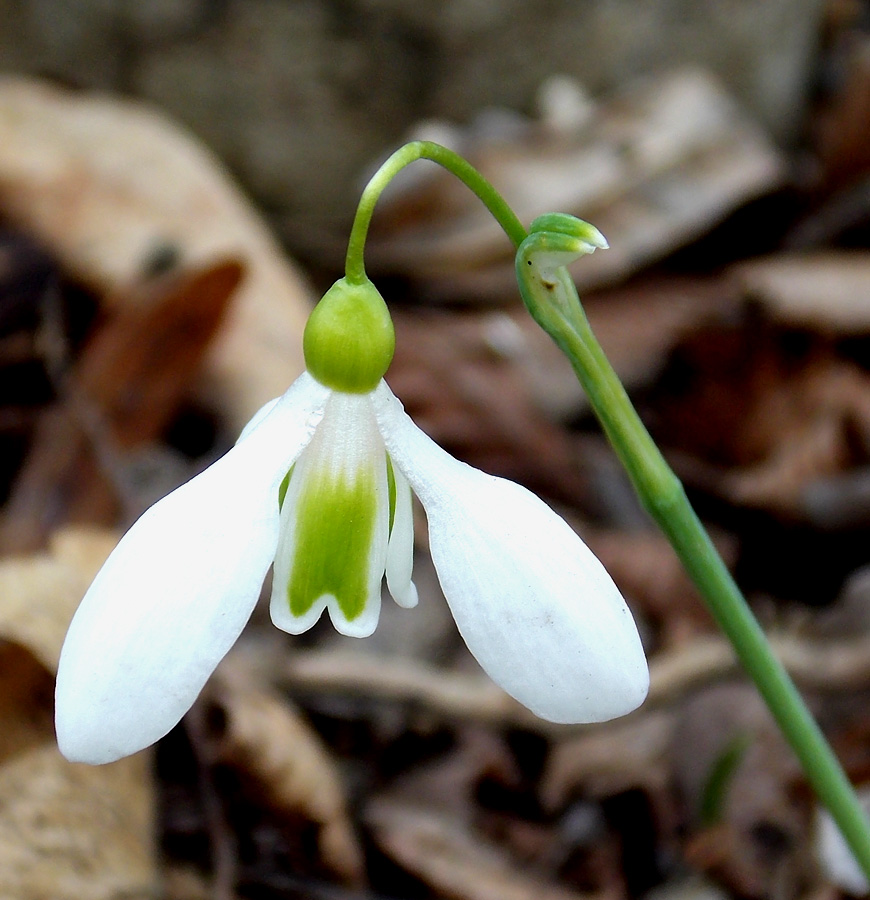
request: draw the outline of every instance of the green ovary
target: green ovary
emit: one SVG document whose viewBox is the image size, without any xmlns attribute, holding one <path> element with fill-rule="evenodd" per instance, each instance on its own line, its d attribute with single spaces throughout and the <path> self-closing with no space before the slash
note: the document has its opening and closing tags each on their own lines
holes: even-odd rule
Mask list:
<svg viewBox="0 0 870 900">
<path fill-rule="evenodd" d="M 295 616 L 302 616 L 323 595 L 333 595 L 347 620 L 352 621 L 362 613 L 368 597 L 369 560 L 375 533 L 377 513 L 377 494 L 375 474 L 360 470 L 353 479 L 343 478 L 334 479 L 313 473 L 307 478 L 298 501 L 296 543 L 288 592 L 290 611 Z"/>
</svg>

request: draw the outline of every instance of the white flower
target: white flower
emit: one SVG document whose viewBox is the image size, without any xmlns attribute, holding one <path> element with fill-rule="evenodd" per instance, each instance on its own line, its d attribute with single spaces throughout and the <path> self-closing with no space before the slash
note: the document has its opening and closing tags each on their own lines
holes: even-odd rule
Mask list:
<svg viewBox="0 0 870 900">
<path fill-rule="evenodd" d="M 870 892 L 870 883 L 836 823 L 827 808 L 819 807 L 816 812 L 814 834 L 815 842 L 815 855 L 823 872 L 830 882 L 848 894 L 857 897 L 866 897 Z M 857 791 L 859 803 L 866 814 L 870 814 L 870 790 L 865 786 Z"/>
<path fill-rule="evenodd" d="M 495 682 L 540 717 L 556 722 L 596 722 L 625 714 L 643 702 L 649 684 L 646 662 L 631 614 L 608 574 L 568 525 L 533 494 L 513 483 L 483 473 L 452 458 L 413 424 L 380 375 L 362 377 L 366 390 L 339 391 L 307 373 L 253 418 L 232 451 L 147 511 L 118 544 L 87 593 L 69 629 L 60 662 L 55 702 L 59 749 L 71 760 L 101 764 L 135 752 L 163 737 L 189 709 L 215 667 L 237 639 L 253 610 L 269 567 L 275 561 L 270 615 L 279 628 L 296 634 L 310 628 L 326 608 L 339 632 L 357 637 L 371 634 L 378 621 L 383 576 L 399 605 L 413 607 L 418 599 L 411 577 L 413 545 L 411 490 L 420 498 L 428 519 L 431 554 L 445 595 L 468 647 Z M 310 370 L 325 371 L 310 348 L 306 331 L 306 354 Z"/>
</svg>

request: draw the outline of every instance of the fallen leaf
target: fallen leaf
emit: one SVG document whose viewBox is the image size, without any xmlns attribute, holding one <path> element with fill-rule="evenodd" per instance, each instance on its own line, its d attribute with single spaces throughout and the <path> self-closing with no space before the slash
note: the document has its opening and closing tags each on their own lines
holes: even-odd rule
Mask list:
<svg viewBox="0 0 870 900">
<path fill-rule="evenodd" d="M 141 754 L 106 766 L 96 767 L 70 764 L 59 755 L 50 732 L 41 745 L 29 748 L 0 764 L 0 894 L 25 900 L 81 900 L 82 896 L 99 900 L 150 900 L 159 891 L 153 817 L 154 801 L 148 754 Z"/>
<path fill-rule="evenodd" d="M 309 288 L 220 163 L 205 147 L 157 112 L 140 103 L 93 94 L 76 93 L 40 81 L 6 76 L 0 83 L 0 210 L 5 218 L 38 236 L 62 262 L 66 269 L 102 297 L 121 297 L 152 268 L 156 257 L 175 257 L 183 267 L 207 265 L 228 257 L 241 259 L 248 274 L 209 362 L 210 388 L 215 404 L 227 413 L 231 427 L 239 431 L 257 408 L 284 391 L 303 368 L 300 337 L 312 302 Z"/>
<path fill-rule="evenodd" d="M 129 514 L 119 515 L 123 500 L 136 504 L 123 478 L 124 452 L 157 440 L 185 398 L 243 274 L 239 262 L 225 259 L 201 269 L 189 269 L 146 281 L 130 291 L 130 298 L 111 312 L 85 347 L 65 383 L 62 402 L 42 412 L 26 458 L 3 510 L 0 545 L 5 552 L 20 553 L 40 548 L 49 534 L 69 522 L 84 521 L 109 525 Z"/>
<path fill-rule="evenodd" d="M 465 724 L 457 730 L 455 742 L 447 751 L 430 760 L 426 759 L 390 780 L 388 788 L 380 793 L 380 800 L 422 807 L 468 825 L 473 821 L 476 808 L 476 799 L 484 780 L 515 789 L 521 780 L 516 762 L 503 736 L 487 728 L 473 724 Z"/>
<path fill-rule="evenodd" d="M 408 659 L 396 659 L 389 655 L 373 655 L 344 650 L 299 650 L 286 660 L 279 675 L 280 681 L 295 691 L 342 694 L 349 696 L 373 697 L 388 702 L 421 705 L 428 710 L 446 717 L 457 717 L 492 723 L 515 725 L 533 730 L 563 728 L 539 719 L 499 688 L 483 673 L 461 674 Z"/>
<path fill-rule="evenodd" d="M 269 806 L 286 824 L 292 834 L 293 822 L 300 817 L 316 826 L 316 841 L 321 860 L 309 860 L 313 869 L 320 863 L 352 886 L 362 883 L 363 862 L 361 850 L 348 817 L 344 792 L 339 773 L 327 749 L 289 701 L 259 681 L 254 672 L 238 652 L 227 657 L 218 669 L 208 689 L 208 697 L 222 712 L 223 724 L 211 755 L 214 761 L 235 767 L 240 773 L 255 780 L 268 799 Z"/>
<path fill-rule="evenodd" d="M 651 797 L 666 798 L 671 782 L 668 755 L 674 727 L 674 713 L 666 710 L 653 710 L 611 723 L 604 727 L 589 727 L 557 741 L 547 761 L 540 788 L 542 801 L 546 809 L 553 810 L 563 808 L 572 797 L 579 795 L 602 798 L 634 789 L 644 789 Z M 664 802 L 655 802 L 653 806 L 660 807 Z"/>
<path fill-rule="evenodd" d="M 780 254 L 739 264 L 731 270 L 743 292 L 761 304 L 771 320 L 790 326 L 811 329 L 832 335 L 853 335 L 870 333 L 870 252 L 856 250 Z"/>
<path fill-rule="evenodd" d="M 96 333 L 83 351 L 75 372 L 75 390 L 80 390 L 88 404 L 97 407 L 114 440 L 123 448 L 156 439 L 166 425 L 198 371 L 202 358 L 232 305 L 231 299 L 244 281 L 244 266 L 236 259 L 224 259 L 204 267 L 190 268 L 151 280 L 131 291 L 131 295 Z"/>
<path fill-rule="evenodd" d="M 668 372 L 661 379 L 653 436 L 659 435 L 677 473 L 689 484 L 741 505 L 770 510 L 781 517 L 804 521 L 810 513 L 819 521 L 824 511 L 809 508 L 807 489 L 818 481 L 835 477 L 870 462 L 870 377 L 863 368 L 836 355 L 831 345 L 823 341 L 808 341 L 804 349 L 795 349 L 776 327 L 752 321 L 741 327 L 702 329 L 675 349 Z"/>
<path fill-rule="evenodd" d="M 823 360 L 809 364 L 782 383 L 776 393 L 758 399 L 745 424 L 747 439 L 763 450 L 764 457 L 757 462 L 727 474 L 722 483 L 725 494 L 738 503 L 769 508 L 798 517 L 803 516 L 807 488 L 818 480 L 835 476 L 858 464 L 870 462 L 870 378 L 865 371 L 847 361 Z"/>
<path fill-rule="evenodd" d="M 111 532 L 84 528 L 73 528 L 59 533 L 52 539 L 48 552 L 22 557 L 10 557 L 0 561 L 0 638 L 24 647 L 52 676 L 56 670 L 63 641 L 70 621 L 89 584 L 117 542 L 117 535 Z"/>
<path fill-rule="evenodd" d="M 53 723 L 53 682 L 63 638 L 72 615 L 90 581 L 117 540 L 109 533 L 71 529 L 56 536 L 48 553 L 0 560 L 0 716 L 4 725 L 0 745 L 0 895 L 28 900 L 79 900 L 84 897 L 106 900 L 152 898 L 159 889 L 154 834 L 154 803 L 149 754 L 143 753 L 99 768 L 73 764 L 63 759 L 56 746 Z"/>
<path fill-rule="evenodd" d="M 546 495 L 576 500 L 588 494 L 588 481 L 579 458 L 566 434 L 533 401 L 523 371 L 499 343 L 513 322 L 473 314 L 458 316 L 438 311 L 412 314 L 396 314 L 397 354 L 390 372 L 390 384 L 416 421 L 438 442 L 483 470 L 516 480 Z"/>
<path fill-rule="evenodd" d="M 435 890 L 455 900 L 577 900 L 608 895 L 574 892 L 551 883 L 511 860 L 508 856 L 457 821 L 423 808 L 384 800 L 376 800 L 366 808 L 365 819 L 382 851 L 404 868 Z"/>
<path fill-rule="evenodd" d="M 851 21 L 839 21 L 839 40 L 837 65 L 838 79 L 828 79 L 827 87 L 829 95 L 811 124 L 814 128 L 815 149 L 827 189 L 855 182 L 870 170 L 870 63 L 870 39 L 861 23 L 862 8 L 858 5 L 844 4 L 846 19 L 851 16 Z"/>
</svg>

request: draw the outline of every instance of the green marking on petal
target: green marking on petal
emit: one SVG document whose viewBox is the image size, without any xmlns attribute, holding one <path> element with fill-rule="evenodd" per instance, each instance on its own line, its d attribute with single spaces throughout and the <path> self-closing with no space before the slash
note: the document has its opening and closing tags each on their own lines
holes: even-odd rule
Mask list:
<svg viewBox="0 0 870 900">
<path fill-rule="evenodd" d="M 285 476 L 279 486 L 278 498 L 279 502 L 279 512 L 283 507 L 283 505 L 293 472 L 295 467 L 295 462 Z"/>
<path fill-rule="evenodd" d="M 386 458 L 387 466 L 387 474 L 389 505 L 389 533 L 392 533 L 393 524 L 395 516 L 397 491 L 393 466 L 388 454 Z"/>
<path fill-rule="evenodd" d="M 297 512 L 297 539 L 288 592 L 290 611 L 295 616 L 302 616 L 323 595 L 333 595 L 347 620 L 352 621 L 363 612 L 368 598 L 369 559 L 374 538 L 378 504 L 375 474 L 369 471 L 359 471 L 352 480 L 345 477 L 331 478 L 328 473 L 312 472 L 301 491 Z"/>
</svg>

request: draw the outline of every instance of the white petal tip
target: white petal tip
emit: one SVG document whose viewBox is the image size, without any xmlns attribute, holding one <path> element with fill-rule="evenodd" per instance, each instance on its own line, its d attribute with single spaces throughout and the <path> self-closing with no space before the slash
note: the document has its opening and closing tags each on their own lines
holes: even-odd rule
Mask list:
<svg viewBox="0 0 870 900">
<path fill-rule="evenodd" d="M 521 700 L 538 717 L 557 724 L 573 725 L 606 722 L 629 714 L 641 706 L 647 697 L 649 684 L 648 673 L 644 667 L 644 673 L 614 673 L 613 678 L 598 676 L 585 685 L 576 684 L 573 691 L 566 692 L 554 686 L 552 693 L 541 691 L 538 696 L 525 695 Z"/>
<path fill-rule="evenodd" d="M 58 738 L 58 747 L 62 756 L 69 762 L 77 764 L 98 765 L 108 764 L 117 761 L 138 751 L 143 748 L 135 748 L 128 751 L 124 749 L 120 750 L 110 750 L 97 742 L 93 744 L 77 742 Z"/>
<path fill-rule="evenodd" d="M 296 616 L 292 614 L 287 603 L 281 596 L 274 596 L 270 606 L 270 613 L 273 624 L 281 630 L 289 634 L 298 635 L 307 631 L 317 623 L 325 609 L 327 610 L 334 628 L 342 635 L 361 638 L 370 636 L 377 627 L 380 611 L 380 598 L 370 598 L 360 614 L 352 619 L 348 619 L 333 596 L 327 595 L 320 598 L 302 615 Z"/>
<path fill-rule="evenodd" d="M 418 605 L 419 599 L 418 593 L 416 587 L 413 582 L 410 582 L 407 588 L 402 591 L 397 590 L 394 594 L 391 589 L 391 595 L 398 606 L 406 609 L 410 609 L 414 608 Z"/>
<path fill-rule="evenodd" d="M 121 734 L 104 723 L 96 722 L 86 709 L 79 714 L 72 710 L 67 710 L 59 705 L 56 717 L 56 733 L 59 752 L 70 762 L 94 765 L 101 765 L 110 763 L 145 749 L 152 741 L 143 740 L 140 735 Z"/>
<path fill-rule="evenodd" d="M 276 596 L 274 592 L 270 605 L 270 615 L 273 625 L 280 630 L 292 635 L 299 635 L 304 633 L 314 626 L 320 618 L 326 606 L 326 599 L 318 600 L 303 616 L 295 616 L 290 610 L 289 605 L 283 597 Z"/>
<path fill-rule="evenodd" d="M 337 607 L 330 604 L 328 608 L 333 625 L 338 632 L 346 637 L 363 638 L 371 636 L 376 629 L 379 618 L 379 609 L 372 616 L 366 608 L 359 616 L 349 620 Z"/>
</svg>

